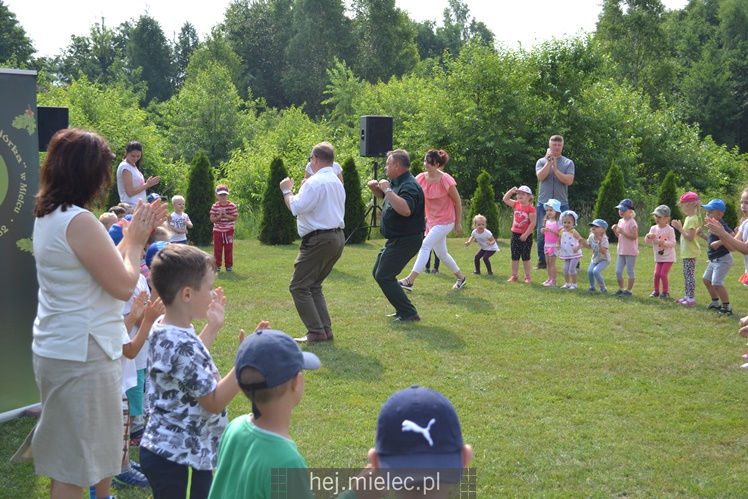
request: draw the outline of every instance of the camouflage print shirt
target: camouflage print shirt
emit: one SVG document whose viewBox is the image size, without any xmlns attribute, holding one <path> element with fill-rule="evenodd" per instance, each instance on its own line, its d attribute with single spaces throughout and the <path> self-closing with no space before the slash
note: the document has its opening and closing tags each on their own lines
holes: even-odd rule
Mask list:
<svg viewBox="0 0 748 499">
<path fill-rule="evenodd" d="M 199 470 L 214 470 L 217 463 L 217 450 L 220 439 L 228 423 L 228 417 L 225 409 L 219 414 L 212 413 L 202 407 L 196 399 L 215 391 L 221 377 L 207 349 L 191 327 L 185 328 L 155 323 L 151 332 L 148 362 L 148 378 L 146 396 L 151 413 L 140 445 L 148 450 L 175 463 L 187 465 Z"/>
</svg>

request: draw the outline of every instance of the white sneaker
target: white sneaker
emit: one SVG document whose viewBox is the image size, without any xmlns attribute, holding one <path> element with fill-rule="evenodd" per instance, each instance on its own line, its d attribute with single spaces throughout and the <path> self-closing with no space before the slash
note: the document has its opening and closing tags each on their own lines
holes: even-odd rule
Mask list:
<svg viewBox="0 0 748 499">
<path fill-rule="evenodd" d="M 743 364 L 739 367 L 744 368 L 748 368 L 748 363 L 744 363 L 746 364 Z"/>
<path fill-rule="evenodd" d="M 577 284 L 571 284 L 569 288 L 570 289 L 577 289 Z"/>
<path fill-rule="evenodd" d="M 564 284 L 564 285 L 559 288 L 561 289 L 569 289 L 573 286 L 569 283 L 568 283 Z"/>
</svg>

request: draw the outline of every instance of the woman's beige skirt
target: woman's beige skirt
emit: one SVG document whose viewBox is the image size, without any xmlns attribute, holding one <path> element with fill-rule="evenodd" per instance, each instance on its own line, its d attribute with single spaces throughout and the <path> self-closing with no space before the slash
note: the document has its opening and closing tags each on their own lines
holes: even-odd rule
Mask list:
<svg viewBox="0 0 748 499">
<path fill-rule="evenodd" d="M 121 469 L 122 421 L 121 394 L 121 361 L 110 359 L 90 335 L 87 362 L 80 362 L 52 359 L 33 355 L 33 362 L 36 381 L 41 395 L 42 413 L 33 436 L 32 447 L 36 473 L 64 483 L 87 487 L 119 473 Z"/>
</svg>

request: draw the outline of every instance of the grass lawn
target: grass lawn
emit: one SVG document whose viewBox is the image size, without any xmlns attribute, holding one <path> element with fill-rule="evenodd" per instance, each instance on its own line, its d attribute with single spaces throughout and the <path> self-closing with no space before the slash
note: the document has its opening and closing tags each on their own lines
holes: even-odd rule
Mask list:
<svg viewBox="0 0 748 499">
<path fill-rule="evenodd" d="M 347 248 L 324 287 L 334 322 L 335 342 L 307 347 L 322 359 L 322 369 L 306 374 L 306 396 L 294 413 L 291 434 L 311 467 L 363 467 L 374 438 L 376 419 L 380 406 L 392 392 L 416 383 L 439 390 L 452 400 L 461 419 L 465 441 L 474 447 L 479 497 L 664 497 L 748 497 L 748 432 L 746 428 L 746 371 L 740 369 L 746 341 L 737 335 L 739 316 L 748 315 L 748 290 L 736 281 L 743 272 L 742 255 L 735 255 L 735 265 L 726 279 L 736 316 L 724 317 L 704 310 L 709 301 L 700 277 L 706 266 L 705 256 L 697 262 L 697 307 L 691 309 L 649 298 L 654 264 L 651 247 L 641 245 L 633 298 L 587 293 L 586 269 L 591 254 L 585 251 L 579 290 L 544 289 L 545 271 L 533 271 L 534 284 L 508 283 L 510 260 L 507 241 L 500 241 L 501 252 L 492 257 L 495 276 L 472 276 L 472 258 L 478 246 L 464 247 L 464 238 L 449 240 L 449 249 L 469 279 L 463 290 L 451 290 L 454 279 L 443 265 L 440 274 L 420 276 L 410 295 L 422 318 L 422 322 L 395 325 L 384 315 L 393 312 L 370 274 L 381 240 Z M 269 319 L 272 327 L 298 337 L 305 332 L 287 290 L 297 246 L 265 247 L 254 241 L 236 241 L 235 274 L 220 273 L 216 282 L 224 288 L 228 299 L 226 324 L 212 351 L 220 372 L 227 373 L 233 362 L 239 328 L 252 329 L 259 320 Z M 43 497 L 48 494 L 48 480 L 34 475 L 32 465 L 7 462 L 34 422 L 21 419 L 0 425 L 0 497 Z M 681 261 L 670 270 L 672 297 L 684 296 Z M 250 411 L 250 403 L 240 395 L 229 406 L 231 418 Z M 118 498 L 150 497 L 149 491 L 121 488 L 114 491 Z M 613 266 L 603 271 L 609 290 L 617 290 Z"/>
</svg>

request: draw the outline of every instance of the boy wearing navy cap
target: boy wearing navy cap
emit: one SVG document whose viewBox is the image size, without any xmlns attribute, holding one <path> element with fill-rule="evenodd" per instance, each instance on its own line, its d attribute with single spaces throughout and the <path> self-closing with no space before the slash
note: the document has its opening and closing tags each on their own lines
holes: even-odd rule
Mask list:
<svg viewBox="0 0 748 499">
<path fill-rule="evenodd" d="M 303 369 L 312 370 L 320 367 L 319 357 L 309 352 L 303 352 L 292 338 L 283 332 L 272 330 L 262 330 L 250 335 L 240 347 L 235 360 L 235 372 L 240 388 L 252 404 L 252 413 L 238 417 L 229 424 L 220 442 L 217 468 L 210 493 L 210 499 L 259 498 L 276 497 L 270 493 L 277 490 L 280 472 L 283 479 L 304 481 L 304 483 L 286 483 L 288 490 L 294 490 L 294 498 L 312 498 L 308 472 L 286 474 L 282 470 L 307 468 L 306 462 L 289 436 L 289 429 L 292 410 L 302 399 L 305 388 Z"/>
<path fill-rule="evenodd" d="M 460 483 L 462 470 L 472 461 L 473 453 L 471 446 L 464 444 L 459 419 L 453 405 L 445 396 L 434 390 L 415 385 L 394 393 L 382 406 L 377 422 L 376 437 L 376 446 L 368 452 L 369 468 L 375 468 L 373 475 L 384 476 L 390 485 L 390 489 L 397 492 L 397 497 L 446 497 L 453 484 Z M 366 498 L 378 496 L 370 491 L 352 490 L 340 495 L 340 499 Z M 366 486 L 366 482 L 351 482 L 360 489 Z"/>
<path fill-rule="evenodd" d="M 697 234 L 708 241 L 709 247 L 707 254 L 709 263 L 703 276 L 703 282 L 713 302 L 707 308 L 728 316 L 733 314 L 727 290 L 724 284 L 725 277 L 733 262 L 732 256 L 728 248 L 721 242 L 720 238 L 710 231 L 706 236 L 700 228 Z M 719 222 L 728 234 L 733 235 L 733 231 L 722 218 L 726 209 L 724 201 L 720 199 L 713 199 L 707 204 L 702 206 L 707 212 L 707 217 Z"/>
</svg>

